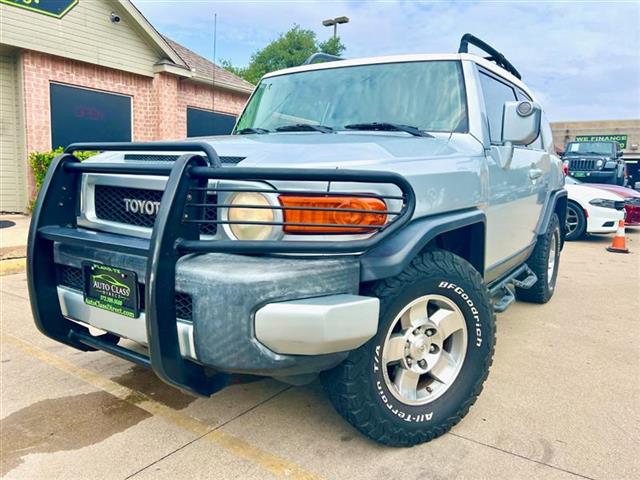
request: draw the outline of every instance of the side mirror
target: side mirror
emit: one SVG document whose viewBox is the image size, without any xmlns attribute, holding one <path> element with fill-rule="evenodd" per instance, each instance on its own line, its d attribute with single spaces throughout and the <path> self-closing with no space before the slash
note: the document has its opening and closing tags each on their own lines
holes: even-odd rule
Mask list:
<svg viewBox="0 0 640 480">
<path fill-rule="evenodd" d="M 504 103 L 503 113 L 502 144 L 527 145 L 533 142 L 537 138 L 540 133 L 540 126 L 542 113 L 540 105 L 534 102 L 526 101 L 509 101 Z"/>
<path fill-rule="evenodd" d="M 623 156 L 623 152 L 621 150 L 617 150 L 616 153 L 616 158 L 621 158 Z"/>
<path fill-rule="evenodd" d="M 542 110 L 539 104 L 529 101 L 506 101 L 503 107 L 502 130 L 502 143 L 504 147 L 498 156 L 498 162 L 502 169 L 506 169 L 510 166 L 513 155 L 513 147 L 517 145 L 529 145 L 540 135 Z"/>
</svg>

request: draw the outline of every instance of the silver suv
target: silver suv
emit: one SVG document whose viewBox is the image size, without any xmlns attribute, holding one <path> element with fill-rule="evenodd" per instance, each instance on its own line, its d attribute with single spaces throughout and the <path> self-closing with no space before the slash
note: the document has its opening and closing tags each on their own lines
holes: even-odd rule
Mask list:
<svg viewBox="0 0 640 480">
<path fill-rule="evenodd" d="M 28 275 L 32 307 L 37 328 L 53 339 L 84 351 L 101 350 L 150 368 L 165 382 L 197 395 L 210 395 L 225 386 L 232 372 L 271 376 L 294 385 L 308 383 L 319 376 L 334 406 L 356 428 L 379 443 L 407 446 L 433 439 L 447 431 L 465 415 L 483 387 L 494 353 L 496 312 L 503 311 L 516 299 L 545 304 L 554 293 L 563 240 L 567 200 L 560 160 L 554 154 L 551 131 L 540 106 L 515 69 L 499 52 L 467 33 L 457 54 L 411 55 L 313 63 L 269 74 L 261 80 L 231 135 L 171 143 L 73 144 L 54 161 L 39 196 L 29 236 Z M 101 154 L 81 163 L 72 153 L 81 150 L 101 150 Z M 488 59 L 467 53 L 470 43 L 488 52 Z"/>
</svg>

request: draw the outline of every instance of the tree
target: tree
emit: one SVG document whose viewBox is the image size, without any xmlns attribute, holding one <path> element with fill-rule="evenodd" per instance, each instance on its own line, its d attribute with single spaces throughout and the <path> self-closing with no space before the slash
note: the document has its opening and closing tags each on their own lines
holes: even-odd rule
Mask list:
<svg viewBox="0 0 640 480">
<path fill-rule="evenodd" d="M 331 38 L 324 42 L 318 42 L 316 35 L 312 30 L 303 29 L 294 24 L 294 27 L 266 46 L 252 55 L 248 67 L 236 67 L 228 60 L 222 60 L 220 63 L 223 68 L 243 78 L 251 83 L 256 84 L 263 75 L 269 72 L 300 65 L 313 53 L 321 52 L 336 55 L 342 54 L 346 48 L 341 42 L 339 37 Z"/>
</svg>

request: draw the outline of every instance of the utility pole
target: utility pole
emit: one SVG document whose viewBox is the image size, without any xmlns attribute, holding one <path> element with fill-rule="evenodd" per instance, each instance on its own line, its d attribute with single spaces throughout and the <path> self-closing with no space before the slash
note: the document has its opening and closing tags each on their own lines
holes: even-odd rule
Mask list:
<svg viewBox="0 0 640 480">
<path fill-rule="evenodd" d="M 335 39 L 337 36 L 337 25 L 340 24 L 345 24 L 349 22 L 349 18 L 345 16 L 342 16 L 331 19 L 327 19 L 322 22 L 323 26 L 330 27 L 328 26 L 333 26 L 333 38 Z"/>
</svg>

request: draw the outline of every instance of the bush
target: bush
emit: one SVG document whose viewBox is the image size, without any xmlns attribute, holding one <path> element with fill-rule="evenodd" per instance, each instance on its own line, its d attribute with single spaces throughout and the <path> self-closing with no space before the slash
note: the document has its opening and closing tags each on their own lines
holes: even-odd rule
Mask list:
<svg viewBox="0 0 640 480">
<path fill-rule="evenodd" d="M 44 181 L 46 174 L 51 163 L 55 157 L 63 152 L 63 148 L 60 147 L 54 150 L 42 152 L 33 152 L 29 154 L 28 161 L 33 173 L 35 182 L 35 197 L 36 197 Z M 80 161 L 95 155 L 100 152 L 90 151 L 74 152 L 74 154 Z M 31 200 L 30 209 L 32 209 L 35 198 Z"/>
</svg>

